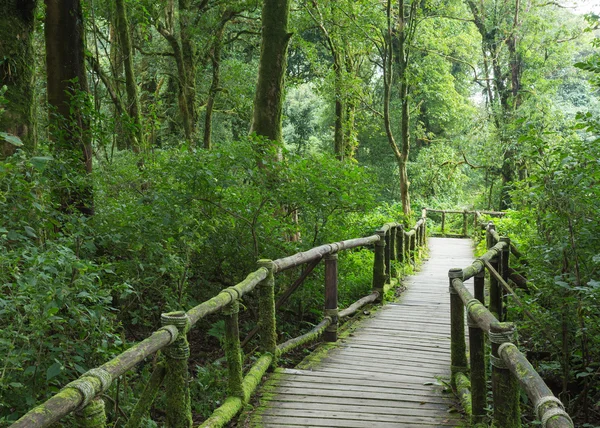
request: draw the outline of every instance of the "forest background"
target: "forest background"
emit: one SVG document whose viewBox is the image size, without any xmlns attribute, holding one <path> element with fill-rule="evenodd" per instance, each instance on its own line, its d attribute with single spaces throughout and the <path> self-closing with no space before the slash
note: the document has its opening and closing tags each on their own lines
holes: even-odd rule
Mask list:
<svg viewBox="0 0 600 428">
<path fill-rule="evenodd" d="M 243 278 L 261 257 L 276 258 L 328 242 L 366 234 L 388 220 L 409 222 L 421 207 L 510 210 L 498 226 L 529 256 L 522 270 L 531 285 L 521 298 L 549 330 L 543 332 L 523 319 L 521 344 L 581 426 L 596 426 L 600 418 L 600 277 L 600 156 L 598 15 L 579 15 L 555 2 L 532 0 L 312 0 L 308 1 L 208 0 L 1 1 L 0 25 L 0 245 L 0 425 L 7 425 L 79 374 L 115 355 L 156 327 L 160 313 L 191 307 Z M 274 120 L 273 133 L 261 132 L 256 113 L 263 111 L 257 86 L 264 15 L 262 7 L 270 2 L 280 8 L 281 33 L 271 35 L 284 49 L 284 101 L 266 98 L 284 118 Z M 224 396 L 223 361 L 205 362 L 220 354 L 223 323 L 209 317 L 203 326 L 210 335 L 194 338 L 194 413 L 205 418 Z M 319 320 L 321 271 L 291 302 L 278 319 L 282 338 Z M 372 252 L 344 253 L 343 298 L 352 301 L 369 289 Z M 130 406 L 135 387 L 125 378 L 112 393 L 123 409 Z"/>
</svg>

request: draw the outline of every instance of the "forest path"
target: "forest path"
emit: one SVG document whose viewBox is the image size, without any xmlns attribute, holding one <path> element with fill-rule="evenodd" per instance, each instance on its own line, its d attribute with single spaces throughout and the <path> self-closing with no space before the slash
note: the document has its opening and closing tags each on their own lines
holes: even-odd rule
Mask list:
<svg viewBox="0 0 600 428">
<path fill-rule="evenodd" d="M 449 269 L 469 265 L 473 259 L 472 240 L 441 238 L 429 238 L 429 259 L 423 263 L 419 272 L 402 280 L 407 289 L 396 302 L 385 305 L 370 318 L 364 321 L 353 333 L 342 339 L 321 358 L 303 369 L 278 369 L 262 389 L 261 403 L 252 419 L 251 426 L 260 427 L 416 427 L 465 426 L 460 414 L 453 410 L 455 399 L 444 384 L 450 379 L 450 346 Z"/>
</svg>

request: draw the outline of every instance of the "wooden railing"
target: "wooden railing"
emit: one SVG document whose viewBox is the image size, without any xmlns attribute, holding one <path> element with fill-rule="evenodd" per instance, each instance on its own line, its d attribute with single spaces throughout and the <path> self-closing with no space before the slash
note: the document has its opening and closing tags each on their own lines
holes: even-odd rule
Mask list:
<svg viewBox="0 0 600 428">
<path fill-rule="evenodd" d="M 491 380 L 493 399 L 493 426 L 506 428 L 521 427 L 519 384 L 528 396 L 534 408 L 536 418 L 541 422 L 542 428 L 562 428 L 573 427 L 573 423 L 560 400 L 556 398 L 525 356 L 514 343 L 516 332 L 515 324 L 506 321 L 505 303 L 507 294 L 512 294 L 520 305 L 520 301 L 508 283 L 511 278 L 516 283 L 526 281 L 509 267 L 510 254 L 520 255 L 508 237 L 499 236 L 492 221 L 482 224 L 486 234 L 487 252 L 465 268 L 457 268 L 449 270 L 451 313 L 451 361 L 452 383 L 456 389 L 466 412 L 470 417 L 473 426 L 482 426 L 486 418 L 487 383 L 485 361 L 486 346 L 485 334 L 491 344 L 489 359 L 492 365 Z M 484 286 L 486 269 L 489 274 L 489 306 L 485 305 Z M 465 336 L 465 307 L 467 314 L 469 357 L 467 362 Z M 463 283 L 474 277 L 474 297 Z M 476 213 L 476 218 L 482 218 Z"/>
<path fill-rule="evenodd" d="M 161 319 L 162 327 L 148 337 L 106 363 L 89 371 L 67 385 L 45 402 L 30 411 L 11 426 L 15 428 L 47 427 L 72 413 L 76 424 L 82 427 L 105 428 L 107 420 L 104 401 L 101 396 L 117 378 L 125 374 L 147 358 L 161 351 L 165 358 L 156 365 L 125 426 L 131 428 L 139 427 L 143 419 L 149 413 L 162 385 L 166 399 L 165 425 L 169 427 L 192 427 L 192 417 L 189 386 L 188 360 L 191 353 L 186 333 L 202 318 L 220 311 L 225 321 L 225 353 L 228 370 L 228 399 L 200 426 L 205 427 L 220 427 L 232 420 L 249 400 L 267 370 L 276 367 L 279 356 L 322 336 L 325 341 L 337 341 L 338 321 L 354 314 L 365 304 L 382 301 L 385 287 L 396 274 L 391 260 L 407 263 L 414 262 L 426 244 L 426 219 L 424 210 L 421 218 L 410 230 L 398 223 L 387 223 L 373 235 L 320 246 L 291 256 L 275 260 L 259 260 L 257 270 L 249 274 L 245 280 L 234 286 L 225 289 L 212 298 L 189 310 L 162 314 Z M 320 260 L 324 260 L 325 278 L 324 319 L 308 333 L 280 344 L 276 344 L 276 310 L 302 283 Z M 341 311 L 338 310 L 338 253 L 345 250 L 374 245 L 372 292 Z M 260 338 L 256 363 L 243 375 L 238 320 L 240 300 L 256 288 L 258 292 L 259 319 L 257 328 Z M 274 293 L 275 275 L 288 269 L 303 265 L 307 265 L 298 279 L 276 302 Z"/>
<path fill-rule="evenodd" d="M 501 217 L 505 215 L 505 212 L 489 211 L 459 210 L 443 210 L 427 208 L 425 209 L 427 214 L 432 213 L 441 214 L 441 225 L 439 235 L 446 236 L 452 236 L 456 235 L 465 237 L 469 236 L 468 229 L 469 224 L 473 224 L 473 231 L 478 230 L 478 226 L 481 215 L 487 215 L 497 217 Z M 447 233 L 446 231 L 447 215 L 462 215 L 462 230 L 460 234 L 456 233 Z M 430 233 L 431 237 L 439 234 L 432 230 Z M 469 222 L 469 216 L 473 217 L 472 223 Z"/>
</svg>

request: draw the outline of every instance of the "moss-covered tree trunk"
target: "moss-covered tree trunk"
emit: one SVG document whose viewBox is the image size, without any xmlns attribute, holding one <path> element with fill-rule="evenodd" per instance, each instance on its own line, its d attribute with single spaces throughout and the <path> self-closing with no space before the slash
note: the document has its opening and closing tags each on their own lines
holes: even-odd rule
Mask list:
<svg viewBox="0 0 600 428">
<path fill-rule="evenodd" d="M 65 212 L 77 210 L 86 215 L 93 215 L 93 194 L 91 182 L 88 177 L 92 170 L 92 151 L 89 124 L 83 111 L 88 90 L 85 68 L 84 41 L 84 25 L 80 0 L 45 0 L 46 8 L 45 31 L 48 102 L 51 108 L 49 120 L 56 154 L 63 162 L 69 176 L 69 185 L 62 187 L 58 194 L 61 208 Z"/>
<path fill-rule="evenodd" d="M 9 133 L 20 138 L 27 149 L 34 150 L 36 143 L 33 110 L 33 99 L 34 93 L 32 81 L 34 68 L 34 61 L 32 43 L 32 34 L 34 26 L 34 12 L 36 5 L 36 0 L 0 0 L 0 88 L 6 85 L 7 91 L 4 96 L 8 101 L 4 112 L 0 117 L 0 131 Z M 15 146 L 0 141 L 1 152 L 0 157 L 9 155 L 14 152 Z"/>
<path fill-rule="evenodd" d="M 393 28 L 392 17 L 392 0 L 387 1 L 387 45 L 385 50 L 384 67 L 384 124 L 389 144 L 394 154 L 399 172 L 399 182 L 401 203 L 405 214 L 410 214 L 409 181 L 407 171 L 407 165 L 410 147 L 410 134 L 409 130 L 410 118 L 408 91 L 408 63 L 409 59 L 408 24 L 410 17 L 406 15 L 406 6 L 404 0 L 398 0 L 398 19 L 396 28 Z M 400 130 L 401 146 L 399 147 L 395 139 L 391 124 L 390 103 L 391 95 L 394 79 L 399 83 L 399 94 L 402 104 L 401 111 Z M 410 8 L 414 14 L 415 3 Z"/>
<path fill-rule="evenodd" d="M 264 0 L 262 10 L 262 27 L 261 50 L 257 87 L 254 102 L 253 123 L 252 121 L 251 132 L 274 141 L 282 142 L 282 112 L 284 81 L 287 59 L 287 52 L 288 44 L 292 34 L 288 32 L 288 21 L 290 5 L 290 0 Z"/>
<path fill-rule="evenodd" d="M 210 55 L 212 66 L 212 80 L 208 95 L 206 107 L 204 132 L 203 141 L 203 145 L 205 149 L 211 149 L 212 119 L 215 100 L 219 90 L 220 81 L 221 46 L 224 29 L 222 26 L 215 36 L 215 38 Z"/>
<path fill-rule="evenodd" d="M 125 8 L 124 0 L 116 0 L 116 8 L 118 17 L 117 21 L 120 45 L 123 53 L 125 74 L 127 98 L 127 110 L 132 126 L 127 133 L 130 147 L 138 154 L 143 143 L 143 134 L 140 111 L 140 106 L 137 86 L 134 72 L 132 43 L 130 37 L 127 15 Z"/>
<path fill-rule="evenodd" d="M 185 79 L 182 83 L 188 110 L 189 114 L 190 127 L 189 131 L 192 137 L 195 134 L 197 125 L 196 94 L 196 52 L 191 35 L 193 25 L 192 22 L 191 0 L 179 0 L 179 24 L 183 65 Z"/>
<path fill-rule="evenodd" d="M 339 160 L 343 160 L 345 156 L 344 125 L 345 113 L 343 87 L 343 72 L 341 64 L 340 54 L 333 43 L 330 43 L 333 60 L 334 82 L 335 112 L 334 141 L 334 153 Z"/>
<path fill-rule="evenodd" d="M 195 67 L 194 52 L 189 33 L 189 10 L 190 2 L 186 0 L 179 1 L 180 31 L 179 38 L 175 33 L 175 4 L 174 0 L 168 0 L 165 10 L 165 18 L 164 23 L 159 23 L 158 28 L 159 33 L 165 38 L 171 47 L 177 68 L 178 87 L 179 91 L 178 96 L 178 105 L 183 124 L 184 132 L 188 144 L 193 145 L 193 141 L 195 125 Z"/>
</svg>

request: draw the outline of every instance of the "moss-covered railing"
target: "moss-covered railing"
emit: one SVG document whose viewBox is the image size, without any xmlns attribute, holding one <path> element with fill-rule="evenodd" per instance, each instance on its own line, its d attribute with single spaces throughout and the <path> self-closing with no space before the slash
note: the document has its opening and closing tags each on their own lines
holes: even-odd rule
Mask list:
<svg viewBox="0 0 600 428">
<path fill-rule="evenodd" d="M 525 356 L 514 343 L 516 333 L 515 324 L 506 321 L 505 305 L 507 294 L 513 294 L 520 303 L 509 284 L 509 280 L 525 283 L 525 279 L 509 268 L 509 259 L 511 254 L 521 257 L 508 238 L 497 234 L 493 221 L 483 225 L 486 234 L 487 252 L 464 269 L 457 268 L 449 270 L 451 313 L 451 361 L 452 383 L 459 395 L 465 412 L 470 417 L 473 427 L 485 426 L 487 390 L 486 358 L 491 364 L 491 386 L 493 398 L 493 426 L 505 428 L 521 427 L 520 400 L 520 387 L 526 393 L 534 406 L 536 418 L 541 422 L 542 428 L 562 428 L 573 427 L 573 423 L 560 400 L 556 398 Z M 486 269 L 489 274 L 489 305 L 486 306 L 484 293 Z M 465 307 L 467 312 L 469 352 L 467 357 L 465 335 Z M 474 297 L 463 283 L 474 277 Z M 489 355 L 486 357 L 486 335 L 491 345 Z"/>
<path fill-rule="evenodd" d="M 505 212 L 490 211 L 464 210 L 444 210 L 425 208 L 426 214 L 429 218 L 431 213 L 433 213 L 432 220 L 438 220 L 438 214 L 440 218 L 440 232 L 430 231 L 431 236 L 465 237 L 469 236 L 469 225 L 472 224 L 472 232 L 475 233 L 479 230 L 479 225 L 482 214 L 495 217 L 501 217 L 505 215 Z M 448 215 L 462 216 L 462 228 L 461 233 L 446 232 L 447 220 Z M 472 222 L 469 222 L 469 217 L 472 216 Z"/>
<path fill-rule="evenodd" d="M 426 244 L 426 219 L 424 210 L 421 217 L 410 230 L 400 223 L 389 223 L 378 229 L 374 235 L 323 245 L 301 253 L 275 260 L 259 260 L 257 270 L 249 274 L 243 282 L 223 290 L 214 297 L 185 312 L 164 313 L 161 317 L 162 327 L 141 342 L 99 367 L 92 369 L 64 387 L 55 395 L 26 414 L 12 425 L 13 428 L 48 427 L 73 412 L 76 425 L 81 427 L 104 428 L 108 424 L 102 395 L 115 380 L 149 357 L 160 351 L 164 356 L 155 367 L 125 426 L 129 428 L 138 428 L 149 412 L 162 387 L 166 402 L 165 426 L 172 428 L 192 428 L 192 415 L 190 398 L 188 360 L 191 352 L 186 333 L 202 318 L 220 311 L 225 321 L 225 353 L 228 370 L 228 397 L 200 427 L 222 427 L 235 417 L 253 394 L 267 370 L 275 367 L 280 356 L 302 345 L 321 337 L 326 341 L 337 341 L 338 321 L 355 313 L 365 304 L 382 301 L 385 287 L 397 273 L 393 271 L 392 259 L 407 263 L 414 262 Z M 321 260 L 325 263 L 324 319 L 308 333 L 277 345 L 275 308 L 292 294 Z M 343 310 L 338 311 L 338 252 L 364 246 L 374 246 L 372 292 Z M 243 375 L 242 346 L 239 335 L 238 316 L 241 298 L 257 288 L 259 315 L 257 330 L 260 338 L 256 363 Z M 307 265 L 299 278 L 276 302 L 274 292 L 275 274 L 300 265 Z"/>
</svg>

